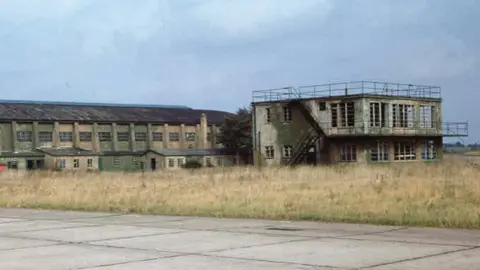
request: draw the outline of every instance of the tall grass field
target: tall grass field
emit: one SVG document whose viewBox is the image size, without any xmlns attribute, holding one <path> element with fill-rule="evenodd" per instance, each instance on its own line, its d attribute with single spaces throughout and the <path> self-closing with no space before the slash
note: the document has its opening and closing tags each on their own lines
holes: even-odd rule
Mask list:
<svg viewBox="0 0 480 270">
<path fill-rule="evenodd" d="M 443 162 L 427 164 L 423 163 L 394 163 L 378 165 L 346 165 L 290 168 L 259 168 L 251 167 L 209 168 L 193 170 L 161 171 L 150 173 L 130 173 L 44 172 L 4 172 L 0 174 L 0 207 L 12 207 L 146 213 L 155 214 L 253 218 L 373 223 L 378 224 L 445 227 L 480 228 L 480 166 L 476 162 L 461 158 L 447 157 Z"/>
</svg>

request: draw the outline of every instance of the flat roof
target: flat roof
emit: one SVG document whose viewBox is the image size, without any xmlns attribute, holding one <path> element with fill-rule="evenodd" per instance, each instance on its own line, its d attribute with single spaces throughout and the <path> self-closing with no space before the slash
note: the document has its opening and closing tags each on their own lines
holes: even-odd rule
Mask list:
<svg viewBox="0 0 480 270">
<path fill-rule="evenodd" d="M 432 99 L 441 100 L 441 90 L 439 86 L 419 85 L 386 82 L 364 81 L 353 81 L 351 82 L 345 82 L 315 85 L 311 85 L 296 87 L 287 87 L 253 91 L 252 96 L 252 103 L 269 102 L 298 99 L 312 99 L 338 97 L 363 96 L 368 95 L 383 96 L 393 98 L 426 99 Z"/>
</svg>

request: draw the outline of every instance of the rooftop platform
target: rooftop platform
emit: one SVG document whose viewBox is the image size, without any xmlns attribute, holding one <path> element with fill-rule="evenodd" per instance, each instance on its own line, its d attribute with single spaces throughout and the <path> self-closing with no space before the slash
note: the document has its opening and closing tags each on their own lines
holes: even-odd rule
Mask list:
<svg viewBox="0 0 480 270">
<path fill-rule="evenodd" d="M 252 103 L 263 102 L 270 102 L 286 100 L 322 98 L 362 95 L 379 95 L 391 97 L 406 98 L 431 99 L 441 99 L 441 89 L 439 86 L 417 85 L 386 82 L 364 81 L 354 81 L 350 82 L 345 82 L 316 85 L 311 85 L 296 87 L 288 87 L 253 91 L 252 96 Z"/>
</svg>

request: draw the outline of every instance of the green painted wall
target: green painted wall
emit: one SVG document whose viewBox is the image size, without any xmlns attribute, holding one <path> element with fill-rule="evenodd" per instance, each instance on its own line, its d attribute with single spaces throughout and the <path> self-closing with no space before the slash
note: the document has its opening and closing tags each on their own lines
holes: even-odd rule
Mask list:
<svg viewBox="0 0 480 270">
<path fill-rule="evenodd" d="M 13 150 L 12 145 L 12 129 L 11 124 L 10 124 L 6 123 L 8 124 L 0 124 L 0 141 L 1 139 L 0 146 L 2 151 L 11 151 Z"/>
<path fill-rule="evenodd" d="M 147 150 L 147 142 L 145 141 L 136 141 L 135 144 L 136 150 Z M 135 125 L 134 132 L 147 132 L 147 125 Z M 147 140 L 148 138 L 148 133 L 147 135 Z"/>
<path fill-rule="evenodd" d="M 125 151 L 130 150 L 130 141 L 118 141 L 117 144 L 118 150 L 121 150 Z M 115 132 L 125 132 L 129 133 L 129 126 L 130 125 L 117 125 L 117 131 Z M 129 138 L 130 138 L 130 134 L 129 134 Z"/>
<path fill-rule="evenodd" d="M 118 157 L 120 161 L 119 165 L 115 165 L 114 162 L 115 157 L 111 156 L 108 156 L 104 157 L 100 157 L 100 162 L 102 166 L 102 170 L 109 171 L 131 171 L 140 170 L 140 162 L 144 160 L 140 157 L 138 157 L 139 161 L 138 165 L 133 165 L 133 161 L 134 157 L 132 156 L 120 156 Z"/>
<path fill-rule="evenodd" d="M 112 136 L 112 141 L 106 142 L 99 142 L 99 146 L 101 151 L 109 151 L 113 150 L 113 133 Z M 108 132 L 112 133 L 112 126 L 109 124 L 99 124 L 98 127 L 97 132 Z"/>
<path fill-rule="evenodd" d="M 26 151 L 34 149 L 33 141 L 29 142 L 18 142 L 18 140 L 15 144 L 15 150 L 18 151 Z M 16 132 L 23 131 L 29 131 L 33 132 L 33 124 L 31 123 L 17 123 Z M 32 136 L 33 138 L 33 133 Z"/>
<path fill-rule="evenodd" d="M 40 160 L 44 160 L 43 158 L 35 157 L 23 157 L 19 158 L 15 157 L 0 157 L 0 164 L 6 164 L 10 161 L 17 161 L 18 170 L 26 170 L 27 168 L 27 160 L 31 160 L 35 161 Z"/>
</svg>

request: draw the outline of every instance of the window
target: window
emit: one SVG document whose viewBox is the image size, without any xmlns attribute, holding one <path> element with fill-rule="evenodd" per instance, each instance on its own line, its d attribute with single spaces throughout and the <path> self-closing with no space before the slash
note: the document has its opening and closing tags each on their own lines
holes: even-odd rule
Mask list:
<svg viewBox="0 0 480 270">
<path fill-rule="evenodd" d="M 113 165 L 116 166 L 120 166 L 121 162 L 120 157 L 116 156 L 113 158 Z"/>
<path fill-rule="evenodd" d="M 352 144 L 344 144 L 340 146 L 340 162 L 356 162 L 357 160 L 356 145 Z"/>
<path fill-rule="evenodd" d="M 135 132 L 135 141 L 143 142 L 147 140 L 147 133 L 145 132 Z"/>
<path fill-rule="evenodd" d="M 173 158 L 169 158 L 168 161 L 168 167 L 172 168 L 173 167 L 175 166 L 175 160 Z"/>
<path fill-rule="evenodd" d="M 409 127 L 413 127 L 414 120 L 413 105 L 403 104 L 393 104 L 393 127 L 405 128 Z"/>
<path fill-rule="evenodd" d="M 162 142 L 163 140 L 163 132 L 153 132 L 152 135 L 152 139 L 153 141 Z"/>
<path fill-rule="evenodd" d="M 196 133 L 194 132 L 186 132 L 185 135 L 185 140 L 188 141 L 195 141 L 196 135 Z"/>
<path fill-rule="evenodd" d="M 40 143 L 41 142 L 52 142 L 53 140 L 53 132 L 47 132 L 43 131 L 45 132 L 39 132 L 38 134 Z"/>
<path fill-rule="evenodd" d="M 73 133 L 71 132 L 59 132 L 59 140 L 62 142 L 72 142 L 73 140 Z"/>
<path fill-rule="evenodd" d="M 206 163 L 205 161 L 206 166 L 212 166 L 213 165 L 210 157 L 207 157 L 206 159 Z"/>
<path fill-rule="evenodd" d="M 334 127 L 338 127 L 338 104 L 332 104 L 331 107 L 331 126 Z"/>
<path fill-rule="evenodd" d="M 388 161 L 389 159 L 389 145 L 388 141 L 377 141 L 371 148 L 371 161 L 375 162 L 382 161 Z"/>
<path fill-rule="evenodd" d="M 137 157 L 133 157 L 132 160 L 132 165 L 135 166 L 139 166 L 139 158 Z"/>
<path fill-rule="evenodd" d="M 57 162 L 59 162 L 59 168 L 62 169 L 66 168 L 66 161 L 65 159 L 61 159 Z"/>
<path fill-rule="evenodd" d="M 170 132 L 169 135 L 169 141 L 179 141 L 179 133 L 177 132 Z"/>
<path fill-rule="evenodd" d="M 370 104 L 370 127 L 387 127 L 387 119 L 388 103 L 372 102 Z"/>
<path fill-rule="evenodd" d="M 212 141 L 212 132 L 207 132 L 207 141 L 210 142 Z"/>
<path fill-rule="evenodd" d="M 319 110 L 322 111 L 326 111 L 326 102 L 322 102 L 322 101 L 318 103 L 319 105 Z"/>
<path fill-rule="evenodd" d="M 432 140 L 426 140 L 422 141 L 422 160 L 434 160 L 437 158 L 437 154 L 435 142 Z"/>
<path fill-rule="evenodd" d="M 93 159 L 89 158 L 91 159 L 87 159 L 87 166 L 88 168 L 92 168 L 93 166 Z"/>
<path fill-rule="evenodd" d="M 16 135 L 17 135 L 17 141 L 20 142 L 32 142 L 32 132 L 30 131 L 18 131 Z"/>
<path fill-rule="evenodd" d="M 10 169 L 18 169 L 18 161 L 14 160 L 10 161 L 8 161 L 7 164 L 7 168 Z"/>
<path fill-rule="evenodd" d="M 353 127 L 355 124 L 355 111 L 354 102 L 343 102 L 341 103 L 332 104 L 331 106 L 332 112 L 331 118 L 332 116 L 332 127 Z M 339 122 L 340 119 L 340 124 Z"/>
<path fill-rule="evenodd" d="M 92 132 L 79 132 L 79 136 L 80 142 L 91 142 L 92 140 Z"/>
<path fill-rule="evenodd" d="M 217 158 L 217 165 L 219 166 L 223 166 L 223 161 L 222 157 L 218 157 L 220 158 Z"/>
<path fill-rule="evenodd" d="M 419 122 L 420 128 L 432 128 L 433 126 L 433 106 L 429 105 L 422 105 L 420 106 L 419 117 L 420 117 Z"/>
<path fill-rule="evenodd" d="M 354 116 L 355 116 L 354 106 L 354 102 L 347 102 L 345 103 L 341 103 L 340 106 L 340 112 L 341 126 L 344 127 L 353 127 L 354 125 L 355 120 Z"/>
<path fill-rule="evenodd" d="M 293 146 L 291 145 L 287 145 L 283 146 L 283 157 L 286 158 L 291 158 L 293 155 Z"/>
<path fill-rule="evenodd" d="M 273 146 L 266 146 L 265 149 L 265 154 L 267 159 L 273 159 L 274 157 L 274 150 Z"/>
<path fill-rule="evenodd" d="M 266 122 L 269 123 L 271 122 L 271 110 L 270 108 L 266 108 Z"/>
<path fill-rule="evenodd" d="M 102 142 L 110 142 L 112 140 L 111 136 L 111 132 L 100 132 L 98 133 L 99 139 L 99 141 Z"/>
<path fill-rule="evenodd" d="M 283 109 L 283 118 L 284 122 L 287 122 L 288 123 L 292 121 L 292 111 L 290 107 L 288 106 L 284 106 Z"/>
<path fill-rule="evenodd" d="M 178 158 L 177 161 L 177 166 L 181 167 L 181 165 L 182 167 L 184 163 L 184 159 L 182 158 Z"/>
<path fill-rule="evenodd" d="M 396 142 L 394 146 L 394 160 L 415 160 L 416 156 L 415 141 L 399 141 L 401 142 Z"/>
<path fill-rule="evenodd" d="M 73 162 L 73 167 L 75 168 L 79 168 L 80 167 L 80 163 L 79 159 L 74 159 Z"/>
<path fill-rule="evenodd" d="M 122 142 L 126 142 L 130 141 L 130 133 L 128 132 L 117 132 L 117 141 Z"/>
</svg>

